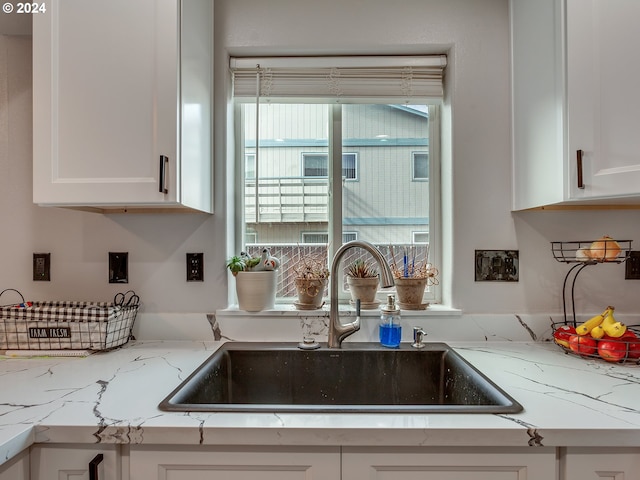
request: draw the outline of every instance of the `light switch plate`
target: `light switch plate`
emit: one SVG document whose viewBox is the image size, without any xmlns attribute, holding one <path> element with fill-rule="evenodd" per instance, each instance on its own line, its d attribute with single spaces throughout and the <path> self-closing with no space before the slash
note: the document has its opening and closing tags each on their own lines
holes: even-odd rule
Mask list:
<svg viewBox="0 0 640 480">
<path fill-rule="evenodd" d="M 519 281 L 519 250 L 475 250 L 475 281 L 488 281 L 515 282 Z"/>
<path fill-rule="evenodd" d="M 128 252 L 109 252 L 109 283 L 128 283 Z"/>
</svg>

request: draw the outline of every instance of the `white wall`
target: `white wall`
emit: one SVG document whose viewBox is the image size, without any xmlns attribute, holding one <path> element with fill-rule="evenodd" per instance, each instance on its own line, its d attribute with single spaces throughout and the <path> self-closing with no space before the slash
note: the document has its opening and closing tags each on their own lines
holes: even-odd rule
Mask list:
<svg viewBox="0 0 640 480">
<path fill-rule="evenodd" d="M 224 269 L 227 233 L 225 229 L 229 192 L 225 161 L 230 133 L 226 126 L 229 115 L 226 105 L 228 96 L 227 55 L 318 54 L 387 54 L 449 52 L 450 65 L 447 69 L 447 117 L 452 125 L 452 143 L 444 146 L 445 155 L 452 155 L 452 163 L 444 166 L 446 203 L 453 210 L 446 214 L 444 228 L 453 238 L 450 260 L 440 268 L 453 278 L 446 297 L 468 313 L 556 313 L 561 310 L 561 286 L 567 266 L 552 260 L 550 240 L 584 240 L 608 234 L 619 239 L 640 239 L 640 211 L 538 212 L 510 213 L 510 122 L 508 2 L 504 0 L 324 0 L 215 0 L 216 36 L 215 215 L 121 215 L 105 216 L 69 210 L 35 207 L 31 202 L 30 70 L 25 39 L 0 37 L 0 217 L 2 224 L 0 247 L 0 288 L 16 287 L 31 299 L 110 299 L 121 287 L 107 284 L 107 251 L 128 251 L 130 256 L 130 287 L 141 295 L 145 312 L 210 312 L 226 305 L 226 273 Z M 623 265 L 602 265 L 585 270 L 578 285 L 577 298 L 579 310 L 601 310 L 609 303 L 626 313 L 640 311 L 637 294 L 640 281 L 624 281 Z M 520 282 L 514 284 L 476 283 L 473 275 L 474 249 L 520 249 Z M 52 252 L 52 282 L 35 282 L 31 279 L 32 252 Z M 205 252 L 205 283 L 185 282 L 185 256 L 186 252 Z"/>
</svg>

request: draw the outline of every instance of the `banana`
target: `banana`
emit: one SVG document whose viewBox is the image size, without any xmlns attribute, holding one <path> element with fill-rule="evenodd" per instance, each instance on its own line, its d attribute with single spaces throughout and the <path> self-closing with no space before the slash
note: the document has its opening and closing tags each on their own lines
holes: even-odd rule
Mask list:
<svg viewBox="0 0 640 480">
<path fill-rule="evenodd" d="M 595 339 L 600 339 L 604 337 L 605 333 L 603 326 L 600 324 L 593 328 L 590 332 L 590 336 Z"/>
<path fill-rule="evenodd" d="M 602 324 L 601 324 L 604 331 L 609 337 L 618 338 L 622 336 L 626 332 L 627 328 L 626 325 L 616 320 L 613 314 L 613 309 L 608 312 L 608 313 L 603 320 Z"/>
<path fill-rule="evenodd" d="M 579 335 L 585 335 L 589 334 L 592 330 L 594 328 L 602 323 L 609 312 L 611 312 L 615 309 L 613 307 L 609 306 L 604 312 L 591 318 L 585 322 L 581 324 L 576 327 L 576 333 Z"/>
</svg>

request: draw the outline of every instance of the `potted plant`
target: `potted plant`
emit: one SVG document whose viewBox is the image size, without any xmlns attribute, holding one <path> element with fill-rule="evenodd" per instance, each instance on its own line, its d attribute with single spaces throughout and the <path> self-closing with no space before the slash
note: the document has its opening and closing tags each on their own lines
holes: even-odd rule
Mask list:
<svg viewBox="0 0 640 480">
<path fill-rule="evenodd" d="M 295 284 L 298 297 L 298 301 L 294 303 L 295 307 L 300 310 L 313 310 L 321 308 L 324 304 L 323 299 L 324 293 L 328 282 L 329 274 L 326 258 L 319 256 L 303 256 L 300 262 L 293 267 Z"/>
<path fill-rule="evenodd" d="M 360 305 L 362 309 L 374 309 L 379 306 L 379 302 L 376 298 L 376 294 L 378 289 L 379 277 L 377 269 L 370 263 L 361 259 L 357 259 L 348 266 L 346 276 L 351 296 L 351 303 L 355 304 L 357 300 L 360 300 Z"/>
<path fill-rule="evenodd" d="M 256 312 L 274 308 L 277 283 L 276 272 L 280 264 L 279 260 L 271 255 L 268 248 L 264 248 L 260 256 L 251 256 L 243 252 L 238 256 L 232 256 L 227 262 L 227 267 L 235 278 L 236 282 L 236 291 L 239 309 L 251 312 Z"/>
<path fill-rule="evenodd" d="M 391 260 L 391 268 L 394 278 L 397 296 L 397 303 L 401 309 L 410 310 L 423 310 L 427 308 L 429 304 L 428 302 L 423 302 L 424 293 L 427 285 L 434 285 L 438 283 L 437 277 L 438 273 L 437 269 L 429 263 L 427 263 L 427 259 L 416 261 L 415 249 L 411 248 L 409 253 L 405 250 L 403 256 L 402 267 L 398 266 L 395 259 L 392 246 L 390 246 Z"/>
</svg>

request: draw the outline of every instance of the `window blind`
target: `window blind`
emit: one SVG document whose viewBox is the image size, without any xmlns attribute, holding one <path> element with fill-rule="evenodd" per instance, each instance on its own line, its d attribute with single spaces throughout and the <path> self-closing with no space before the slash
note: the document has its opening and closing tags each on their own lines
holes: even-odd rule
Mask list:
<svg viewBox="0 0 640 480">
<path fill-rule="evenodd" d="M 372 102 L 393 100 L 399 103 L 413 103 L 443 98 L 443 78 L 447 60 L 446 55 L 420 56 L 310 57 L 276 57 L 230 58 L 230 67 L 233 77 L 233 96 L 240 101 L 255 101 L 258 94 L 263 101 L 272 98 L 279 101 L 348 102 Z"/>
</svg>

